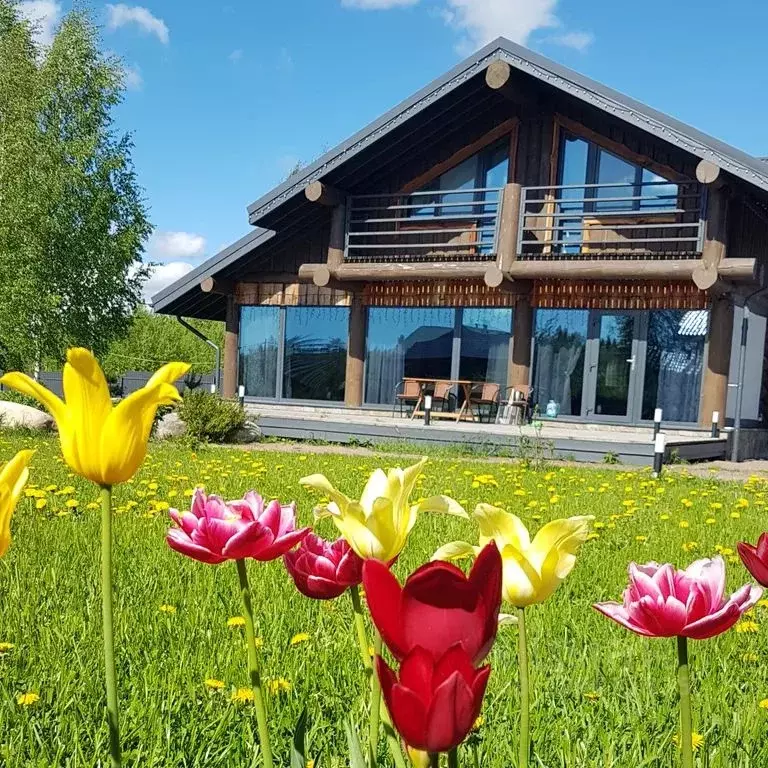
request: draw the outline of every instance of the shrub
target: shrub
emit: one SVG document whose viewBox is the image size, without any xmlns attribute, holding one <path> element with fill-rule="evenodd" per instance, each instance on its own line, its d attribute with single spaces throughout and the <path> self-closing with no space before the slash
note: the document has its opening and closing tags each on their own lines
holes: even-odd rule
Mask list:
<svg viewBox="0 0 768 768">
<path fill-rule="evenodd" d="M 218 396 L 201 389 L 186 391 L 179 409 L 180 418 L 187 424 L 187 434 L 191 437 L 200 441 L 219 442 L 224 442 L 231 434 L 244 425 L 246 417 L 243 407 L 237 402 L 223 400 Z"/>
<path fill-rule="evenodd" d="M 38 401 L 31 397 L 12 390 L 2 390 L 0 393 L 0 401 L 5 401 L 17 403 L 33 407 L 39 410 L 45 410 L 43 407 Z"/>
</svg>

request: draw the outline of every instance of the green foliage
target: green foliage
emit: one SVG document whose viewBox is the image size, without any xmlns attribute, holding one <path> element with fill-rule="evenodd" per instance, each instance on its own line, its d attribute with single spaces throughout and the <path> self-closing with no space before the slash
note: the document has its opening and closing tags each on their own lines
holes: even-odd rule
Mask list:
<svg viewBox="0 0 768 768">
<path fill-rule="evenodd" d="M 213 349 L 181 325 L 175 318 L 150 312 L 141 306 L 134 315 L 127 335 L 111 344 L 102 362 L 105 371 L 108 375 L 119 376 L 130 370 L 154 370 L 165 362 L 176 360 L 192 363 L 194 374 L 211 373 L 215 368 L 215 353 Z M 219 321 L 189 321 L 222 349 L 223 345 L 224 327 Z"/>
<path fill-rule="evenodd" d="M 595 514 L 599 537 L 584 544 L 573 571 L 549 600 L 528 610 L 533 698 L 531 721 L 536 767 L 562 768 L 679 768 L 679 753 L 672 741 L 679 721 L 675 673 L 675 641 L 638 638 L 594 612 L 592 602 L 619 598 L 627 582 L 627 563 L 653 560 L 683 565 L 727 547 L 728 594 L 750 580 L 741 564 L 731 561 L 738 540 L 756 541 L 766 522 L 767 483 L 722 483 L 670 469 L 657 481 L 647 471 L 562 467 L 538 471 L 513 465 L 452 458 L 428 463 L 413 498 L 449 492 L 469 510 L 482 500 L 517 513 L 533 533 L 550 520 L 574 514 Z M 243 630 L 227 627 L 228 619 L 243 612 L 234 563 L 211 567 L 173 553 L 163 541 L 170 524 L 164 504 L 187 509 L 191 489 L 198 483 L 227 499 L 238 498 L 253 487 L 266 498 L 298 503 L 298 525 L 316 525 L 321 536 L 338 536 L 332 521 L 313 522 L 312 509 L 321 497 L 299 485 L 299 478 L 320 471 L 341 491 L 357 499 L 369 473 L 377 466 L 407 466 L 413 459 L 206 448 L 193 453 L 175 443 L 151 445 L 150 456 L 134 482 L 115 488 L 115 553 L 117 658 L 123 733 L 132 768 L 260 768 L 253 707 L 231 701 L 235 690 L 249 685 Z M 13 544 L 0 565 L 0 641 L 16 646 L 0 656 L 0 764 L 5 768 L 94 768 L 104 765 L 108 736 L 104 707 L 99 589 L 99 510 L 87 507 L 98 500 L 98 490 L 62 465 L 55 437 L 1 435 L 0 461 L 24 447 L 37 447 L 29 480 L 44 491 L 45 508 L 23 495 L 12 523 Z M 250 562 L 248 566 L 257 614 L 260 662 L 267 687 L 270 725 L 277 765 L 287 768 L 299 714 L 308 708 L 307 741 L 312 758 L 322 750 L 324 768 L 350 766 L 345 722 L 351 714 L 358 732 L 365 733 L 369 685 L 359 657 L 349 598 L 314 602 L 299 595 L 281 562 Z M 755 607 L 756 632 L 735 632 L 691 644 L 695 728 L 706 740 L 696 756 L 702 768 L 761 768 L 767 765 L 766 712 L 757 705 L 767 696 L 768 608 Z M 519 713 L 516 629 L 503 627 L 489 658 L 492 672 L 476 740 L 481 768 L 515 767 Z M 478 541 L 475 522 L 439 515 L 421 515 L 394 570 L 401 581 L 449 540 Z M 15 697 L 29 690 L 41 695 L 38 704 L 21 708 Z M 460 766 L 473 766 L 472 748 L 461 747 Z M 379 768 L 392 766 L 382 738 Z M 207 688 L 207 677 L 224 682 L 222 691 Z M 280 679 L 290 686 L 275 693 L 269 684 Z M 307 632 L 311 639 L 291 646 L 294 635 Z M 474 482 L 489 472 L 498 484 Z"/>
<path fill-rule="evenodd" d="M 39 410 L 43 408 L 38 401 L 31 397 L 17 392 L 13 390 L 2 390 L 0 393 L 0 401 L 12 402 L 33 407 Z"/>
<path fill-rule="evenodd" d="M 216 395 L 201 389 L 186 391 L 179 407 L 179 415 L 186 424 L 188 436 L 199 441 L 216 443 L 225 442 L 230 435 L 245 424 L 245 412 L 243 408 L 238 402 L 225 400 Z"/>
<path fill-rule="evenodd" d="M 12 1 L 0 0 L 0 237 L 0 283 L 3 287 L 3 300 L 0 304 L 0 367 L 28 368 L 49 358 L 60 359 L 63 350 L 72 345 L 86 346 L 103 355 L 111 341 L 124 335 L 134 310 L 141 300 L 141 285 L 148 268 L 140 263 L 143 246 L 151 231 L 144 201 L 132 166 L 130 136 L 117 134 L 111 114 L 123 96 L 123 68 L 119 61 L 100 52 L 97 29 L 86 14 L 75 10 L 65 18 L 49 49 L 42 51 L 33 42 L 28 24 L 20 19 Z"/>
</svg>

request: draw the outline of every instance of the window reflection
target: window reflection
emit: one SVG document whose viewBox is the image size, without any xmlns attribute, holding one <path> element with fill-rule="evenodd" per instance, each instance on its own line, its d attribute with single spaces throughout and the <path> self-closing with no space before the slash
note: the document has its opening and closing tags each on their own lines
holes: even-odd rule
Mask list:
<svg viewBox="0 0 768 768">
<path fill-rule="evenodd" d="M 467 308 L 462 311 L 461 348 L 459 378 L 467 380 L 499 383 L 502 387 L 506 387 L 510 336 L 512 331 L 512 309 L 485 309 Z"/>
<path fill-rule="evenodd" d="M 404 377 L 431 378 L 450 378 L 455 318 L 455 311 L 450 309 L 369 308 L 366 345 L 366 402 L 388 404 L 393 402 L 396 390 Z"/>
<path fill-rule="evenodd" d="M 241 309 L 240 332 L 239 338 L 240 348 L 240 374 L 241 382 L 245 387 L 245 395 L 251 397 L 277 397 L 277 378 L 279 335 L 279 308 L 270 306 L 246 306 Z"/>
<path fill-rule="evenodd" d="M 581 415 L 584 365 L 589 312 L 585 310 L 540 309 L 536 311 L 535 324 L 534 369 L 534 396 L 542 413 L 551 399 L 559 405 L 559 412 L 564 415 Z"/>
<path fill-rule="evenodd" d="M 698 418 L 705 340 L 707 331 L 708 315 L 707 310 L 693 311 L 670 310 L 650 312 L 642 412 L 642 419 L 651 420 L 656 407 L 663 408 L 664 421 L 683 422 L 696 422 Z"/>
<path fill-rule="evenodd" d="M 344 396 L 349 310 L 343 307 L 287 307 L 286 312 L 285 344 L 283 379 L 283 397 L 290 399 L 331 401 L 344 401 Z"/>
</svg>

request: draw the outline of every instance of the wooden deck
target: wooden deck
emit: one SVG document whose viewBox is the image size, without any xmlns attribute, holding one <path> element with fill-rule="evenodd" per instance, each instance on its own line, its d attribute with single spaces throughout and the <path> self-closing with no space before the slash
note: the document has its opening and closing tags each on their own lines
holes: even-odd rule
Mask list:
<svg viewBox="0 0 768 768">
<path fill-rule="evenodd" d="M 434 445 L 453 445 L 470 446 L 493 453 L 502 448 L 509 452 L 524 451 L 520 444 L 537 437 L 534 427 L 475 423 L 452 423 L 434 422 L 427 428 L 422 422 L 394 416 L 387 411 L 278 404 L 251 404 L 247 405 L 249 412 L 258 416 L 258 423 L 265 436 L 299 440 L 319 440 L 336 443 L 381 444 L 390 442 L 404 442 L 422 447 L 425 452 Z M 632 427 L 554 421 L 543 423 L 540 438 L 548 444 L 547 452 L 552 458 L 601 463 L 609 453 L 622 463 L 650 466 L 653 460 L 652 428 Z M 667 458 L 694 461 L 722 459 L 726 456 L 726 437 L 712 439 L 708 433 L 696 430 L 669 429 L 664 431 L 667 436 Z"/>
</svg>

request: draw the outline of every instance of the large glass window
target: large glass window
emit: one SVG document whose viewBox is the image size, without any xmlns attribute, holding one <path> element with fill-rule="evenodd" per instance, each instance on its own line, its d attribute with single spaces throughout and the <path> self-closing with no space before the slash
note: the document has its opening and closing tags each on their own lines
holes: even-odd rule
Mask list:
<svg viewBox="0 0 768 768">
<path fill-rule="evenodd" d="M 655 407 L 663 408 L 664 421 L 683 422 L 696 422 L 698 418 L 700 393 L 708 315 L 706 310 L 694 311 L 666 310 L 650 312 L 649 322 L 642 413 L 642 419 L 652 419 Z"/>
<path fill-rule="evenodd" d="M 283 398 L 292 399 L 334 401 L 344 401 L 344 396 L 349 310 L 344 307 L 286 307 L 285 346 L 283 373 Z"/>
<path fill-rule="evenodd" d="M 559 405 L 559 412 L 564 415 L 580 415 L 581 411 L 585 354 L 588 331 L 589 311 L 583 310 L 538 309 L 535 316 L 534 369 L 534 396 L 542 412 L 551 399 Z"/>
<path fill-rule="evenodd" d="M 433 378 L 450 379 L 455 319 L 455 309 L 442 309 L 370 308 L 368 314 L 366 349 L 366 379 L 365 400 L 369 403 L 391 404 L 394 400 L 396 390 L 404 377 Z"/>
<path fill-rule="evenodd" d="M 512 332 L 513 309 L 503 309 L 467 308 L 462 311 L 461 348 L 459 371 L 459 378 L 474 381 L 494 382 L 506 387 L 510 337 Z"/>
<path fill-rule="evenodd" d="M 249 306 L 241 308 L 240 333 L 240 372 L 241 382 L 245 387 L 245 395 L 251 397 L 277 397 L 277 379 L 279 344 L 279 308 L 271 306 Z"/>
</svg>

